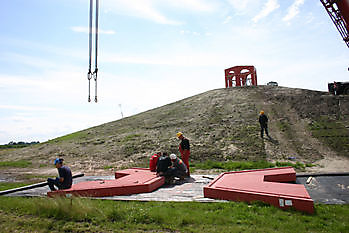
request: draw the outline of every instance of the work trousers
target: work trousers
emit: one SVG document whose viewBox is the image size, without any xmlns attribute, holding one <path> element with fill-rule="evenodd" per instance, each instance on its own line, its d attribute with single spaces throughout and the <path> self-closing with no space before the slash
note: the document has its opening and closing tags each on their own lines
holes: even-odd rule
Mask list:
<svg viewBox="0 0 349 233">
<path fill-rule="evenodd" d="M 49 187 L 51 191 L 55 191 L 56 190 L 55 185 L 59 190 L 64 189 L 68 189 L 72 186 L 67 187 L 60 182 L 58 177 L 55 178 L 57 179 L 48 178 L 47 180 Z"/>
<path fill-rule="evenodd" d="M 185 165 L 186 165 L 187 169 L 188 170 L 187 175 L 190 176 L 189 161 L 190 154 L 190 150 L 182 150 L 181 153 L 181 158 Z"/>
<path fill-rule="evenodd" d="M 181 170 L 177 169 L 179 168 L 173 167 L 171 168 L 169 168 L 165 175 L 165 176 L 174 177 L 180 178 L 187 175 L 185 171 Z"/>
<path fill-rule="evenodd" d="M 269 138 L 268 128 L 268 125 L 261 125 L 261 138 L 265 137 L 264 136 L 264 130 L 266 134 Z"/>
<path fill-rule="evenodd" d="M 56 190 L 55 186 L 57 186 L 58 189 L 62 189 L 62 185 L 59 181 L 59 180 L 58 176 L 56 179 L 50 178 L 47 179 L 48 184 L 51 191 L 55 191 Z"/>
</svg>

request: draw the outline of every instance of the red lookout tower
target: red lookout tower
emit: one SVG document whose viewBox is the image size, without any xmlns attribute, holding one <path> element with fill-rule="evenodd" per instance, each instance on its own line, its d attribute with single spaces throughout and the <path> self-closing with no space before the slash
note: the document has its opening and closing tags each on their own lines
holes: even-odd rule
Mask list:
<svg viewBox="0 0 349 233">
<path fill-rule="evenodd" d="M 226 71 L 225 72 L 225 87 L 227 88 L 235 86 L 257 86 L 257 79 L 256 68 L 253 66 L 235 66 L 224 70 Z"/>
</svg>

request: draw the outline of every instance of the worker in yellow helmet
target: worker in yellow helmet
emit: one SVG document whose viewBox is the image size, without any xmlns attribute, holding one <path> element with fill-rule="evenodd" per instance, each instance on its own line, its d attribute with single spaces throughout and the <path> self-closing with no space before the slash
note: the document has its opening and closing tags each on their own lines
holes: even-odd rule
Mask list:
<svg viewBox="0 0 349 233">
<path fill-rule="evenodd" d="M 270 137 L 268 131 L 268 118 L 262 109 L 260 112 L 259 118 L 259 122 L 261 127 L 261 138 L 264 138 L 264 130 L 266 134 L 270 139 Z"/>
<path fill-rule="evenodd" d="M 181 140 L 180 144 L 179 145 L 179 153 L 180 151 L 182 161 L 183 161 L 187 168 L 187 172 L 188 178 L 190 175 L 189 165 L 190 149 L 190 144 L 188 139 L 184 137 L 182 132 L 178 132 L 176 135 L 179 140 Z"/>
</svg>

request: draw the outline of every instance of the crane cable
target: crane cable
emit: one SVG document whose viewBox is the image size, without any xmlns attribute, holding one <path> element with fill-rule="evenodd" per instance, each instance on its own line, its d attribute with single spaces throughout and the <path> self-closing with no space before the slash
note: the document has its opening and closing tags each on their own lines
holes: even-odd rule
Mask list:
<svg viewBox="0 0 349 233">
<path fill-rule="evenodd" d="M 88 83 L 88 102 L 91 102 L 90 91 L 90 80 L 93 78 L 95 82 L 95 97 L 94 101 L 97 102 L 97 81 L 98 65 L 97 61 L 98 49 L 98 16 L 99 0 L 96 0 L 96 9 L 95 34 L 95 65 L 93 73 L 91 69 L 92 67 L 92 43 L 93 39 L 92 36 L 93 32 L 92 28 L 93 14 L 93 0 L 90 0 L 89 24 L 89 66 L 87 75 Z"/>
</svg>

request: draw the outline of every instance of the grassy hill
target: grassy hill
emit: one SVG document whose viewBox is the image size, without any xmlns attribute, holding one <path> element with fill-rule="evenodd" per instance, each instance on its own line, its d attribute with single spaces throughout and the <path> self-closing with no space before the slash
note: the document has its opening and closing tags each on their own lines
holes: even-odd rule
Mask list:
<svg viewBox="0 0 349 233">
<path fill-rule="evenodd" d="M 108 172 L 110 168 L 120 168 L 136 166 L 147 166 L 151 154 L 158 151 L 165 151 L 178 154 L 178 140 L 175 136 L 177 131 L 181 131 L 190 139 L 191 147 L 191 162 L 218 161 L 289 161 L 290 156 L 295 161 L 312 164 L 327 155 L 349 156 L 349 96 L 332 96 L 325 92 L 314 91 L 282 87 L 259 86 L 257 87 L 240 87 L 212 90 L 157 108 L 132 116 L 74 133 L 32 146 L 20 149 L 0 151 L 0 161 L 31 161 L 30 169 L 45 170 L 46 165 L 51 167 L 52 160 L 59 156 L 65 158 L 67 164 L 77 171 L 88 173 Z M 269 129 L 272 140 L 262 140 L 259 135 L 258 113 L 263 109 L 269 117 Z M 21 172 L 20 168 L 15 170 Z"/>
</svg>

